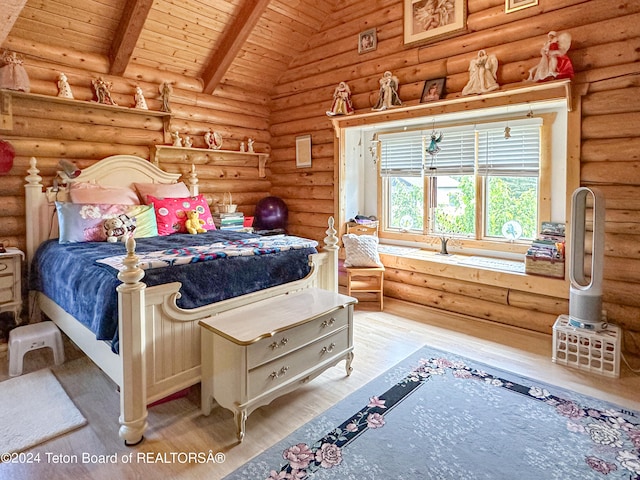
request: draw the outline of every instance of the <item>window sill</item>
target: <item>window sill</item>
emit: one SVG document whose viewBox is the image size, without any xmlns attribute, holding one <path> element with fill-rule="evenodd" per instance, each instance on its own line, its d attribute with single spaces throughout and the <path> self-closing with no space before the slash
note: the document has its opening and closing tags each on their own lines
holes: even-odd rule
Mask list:
<svg viewBox="0 0 640 480">
<path fill-rule="evenodd" d="M 496 286 L 559 298 L 569 299 L 569 282 L 564 279 L 525 274 L 524 262 L 496 259 L 487 257 L 456 254 L 444 255 L 434 251 L 417 248 L 386 245 L 380 245 L 379 250 L 382 261 L 386 268 L 393 268 L 412 271 L 464 281 Z"/>
</svg>

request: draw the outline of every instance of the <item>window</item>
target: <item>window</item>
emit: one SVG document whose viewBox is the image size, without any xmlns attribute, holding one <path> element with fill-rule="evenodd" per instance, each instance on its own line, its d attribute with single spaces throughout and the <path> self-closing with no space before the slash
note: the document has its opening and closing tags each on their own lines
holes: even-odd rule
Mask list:
<svg viewBox="0 0 640 480">
<path fill-rule="evenodd" d="M 418 130 L 379 134 L 380 150 L 380 170 L 382 198 L 382 228 L 384 232 L 402 236 L 449 236 L 478 241 L 506 241 L 534 239 L 540 219 L 540 172 L 546 172 L 540 165 L 544 163 L 542 143 L 542 118 L 526 119 Z"/>
</svg>

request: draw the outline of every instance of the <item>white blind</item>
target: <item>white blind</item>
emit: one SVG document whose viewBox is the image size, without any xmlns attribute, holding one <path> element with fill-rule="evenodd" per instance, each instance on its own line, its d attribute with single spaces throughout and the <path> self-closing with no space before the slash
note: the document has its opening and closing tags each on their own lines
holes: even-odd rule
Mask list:
<svg viewBox="0 0 640 480">
<path fill-rule="evenodd" d="M 478 128 L 478 174 L 485 176 L 538 176 L 540 159 L 540 119 L 535 119 L 529 122 L 517 124 L 510 127 L 510 138 L 505 138 L 505 125 L 493 128 Z"/>
<path fill-rule="evenodd" d="M 471 126 L 465 129 L 442 129 L 442 139 L 438 144 L 440 151 L 433 157 L 427 153 L 425 160 L 425 174 L 431 176 L 466 175 L 473 175 L 475 164 L 475 135 L 473 127 Z M 431 133 L 425 137 L 425 148 L 428 147 L 431 141 Z"/>
<path fill-rule="evenodd" d="M 381 134 L 378 138 L 381 143 L 381 176 L 422 176 L 423 166 L 422 131 L 413 131 L 391 134 Z"/>
</svg>

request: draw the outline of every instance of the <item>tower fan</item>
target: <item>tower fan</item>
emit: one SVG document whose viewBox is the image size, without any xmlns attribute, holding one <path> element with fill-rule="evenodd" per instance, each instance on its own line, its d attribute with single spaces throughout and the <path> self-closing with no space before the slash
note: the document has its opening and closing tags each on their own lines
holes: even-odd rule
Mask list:
<svg viewBox="0 0 640 480">
<path fill-rule="evenodd" d="M 606 329 L 607 323 L 602 310 L 602 293 L 604 245 L 605 203 L 604 198 L 600 192 L 584 187 L 580 187 L 573 192 L 572 199 L 571 227 L 570 270 L 570 284 L 569 323 L 572 327 L 595 331 Z M 592 216 L 591 243 L 592 247 L 589 275 L 585 273 L 586 256 L 585 251 L 587 235 L 587 201 L 592 197 Z"/>
</svg>

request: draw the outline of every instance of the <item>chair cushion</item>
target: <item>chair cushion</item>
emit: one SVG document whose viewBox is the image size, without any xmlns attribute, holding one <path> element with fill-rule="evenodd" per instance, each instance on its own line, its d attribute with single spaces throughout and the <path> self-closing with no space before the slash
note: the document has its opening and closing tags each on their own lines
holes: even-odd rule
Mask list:
<svg viewBox="0 0 640 480">
<path fill-rule="evenodd" d="M 344 234 L 342 238 L 346 254 L 344 265 L 346 267 L 379 267 L 383 266 L 378 253 L 378 236 L 366 235 Z"/>
</svg>

